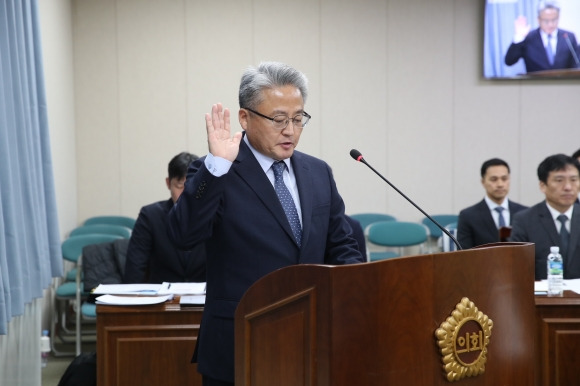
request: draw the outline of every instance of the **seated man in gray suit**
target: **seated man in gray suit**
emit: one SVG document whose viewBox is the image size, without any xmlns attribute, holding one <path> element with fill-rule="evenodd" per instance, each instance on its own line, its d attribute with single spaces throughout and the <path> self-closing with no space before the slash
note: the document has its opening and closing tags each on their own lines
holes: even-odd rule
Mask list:
<svg viewBox="0 0 580 386">
<path fill-rule="evenodd" d="M 510 241 L 535 243 L 535 280 L 547 279 L 547 258 L 551 246 L 559 246 L 564 262 L 564 279 L 580 278 L 580 204 L 574 203 L 580 190 L 580 163 L 575 159 L 563 154 L 548 156 L 538 167 L 538 173 L 540 188 L 545 195 L 546 199 L 532 207 L 521 212 L 514 216 L 512 231 Z"/>
<path fill-rule="evenodd" d="M 507 198 L 510 186 L 510 168 L 506 162 L 498 158 L 494 158 L 483 162 L 481 169 L 481 182 L 487 194 L 482 201 L 461 211 L 459 215 L 457 229 L 457 237 L 462 248 L 467 249 L 476 246 L 500 241 L 499 228 L 510 225 L 514 214 L 527 207 L 512 201 Z"/>
</svg>

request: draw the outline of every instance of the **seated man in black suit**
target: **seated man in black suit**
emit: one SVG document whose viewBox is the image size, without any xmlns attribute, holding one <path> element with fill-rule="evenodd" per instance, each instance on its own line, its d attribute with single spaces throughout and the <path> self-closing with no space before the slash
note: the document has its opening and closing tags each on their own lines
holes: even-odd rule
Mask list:
<svg viewBox="0 0 580 386">
<path fill-rule="evenodd" d="M 206 282 L 205 273 L 206 254 L 204 244 L 199 244 L 187 251 L 178 250 L 169 238 L 167 215 L 183 191 L 188 168 L 191 162 L 199 158 L 195 155 L 182 151 L 169 162 L 166 183 L 171 195 L 170 199 L 158 202 L 142 207 L 132 233 L 127 253 L 123 283 L 130 283 L 195 282 Z"/>
<path fill-rule="evenodd" d="M 540 1 L 538 5 L 538 28 L 531 31 L 526 18 L 522 15 L 514 22 L 515 34 L 513 42 L 509 47 L 505 56 L 505 64 L 511 66 L 523 58 L 528 73 L 537 71 L 580 67 L 578 60 L 578 46 L 574 33 L 558 28 L 560 8 L 556 1 Z"/>
<path fill-rule="evenodd" d="M 557 154 L 546 158 L 538 167 L 538 174 L 541 191 L 545 194 L 546 200 L 515 215 L 511 234 L 510 241 L 535 243 L 535 280 L 547 279 L 547 258 L 551 246 L 559 246 L 564 263 L 564 279 L 580 278 L 580 204 L 574 203 L 580 190 L 580 163 L 575 159 L 563 154 Z"/>
<path fill-rule="evenodd" d="M 459 215 L 457 229 L 457 238 L 462 248 L 467 249 L 476 246 L 500 241 L 499 228 L 510 225 L 514 214 L 527 207 L 512 201 L 507 198 L 510 186 L 510 171 L 508 163 L 498 158 L 494 158 L 483 162 L 481 169 L 481 182 L 487 194 L 482 201 L 461 211 Z"/>
</svg>

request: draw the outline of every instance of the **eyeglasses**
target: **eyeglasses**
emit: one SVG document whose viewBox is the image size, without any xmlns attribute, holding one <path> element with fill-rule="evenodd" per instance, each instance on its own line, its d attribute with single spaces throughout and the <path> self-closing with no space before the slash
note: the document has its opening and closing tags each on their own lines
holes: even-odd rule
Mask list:
<svg viewBox="0 0 580 386">
<path fill-rule="evenodd" d="M 294 128 L 303 128 L 307 124 L 311 117 L 308 113 L 304 112 L 298 114 L 291 118 L 284 114 L 278 114 L 273 117 L 269 117 L 249 108 L 243 108 L 259 116 L 272 121 L 273 127 L 278 130 L 282 130 L 286 128 L 291 120 L 293 124 Z"/>
</svg>

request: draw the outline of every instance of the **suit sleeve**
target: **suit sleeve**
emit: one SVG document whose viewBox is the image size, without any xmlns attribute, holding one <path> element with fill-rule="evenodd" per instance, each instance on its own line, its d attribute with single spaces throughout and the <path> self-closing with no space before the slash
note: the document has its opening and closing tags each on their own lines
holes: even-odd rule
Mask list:
<svg viewBox="0 0 580 386">
<path fill-rule="evenodd" d="M 170 211 L 168 216 L 169 232 L 170 239 L 179 249 L 188 250 L 211 236 L 213 224 L 219 218 L 224 187 L 227 183 L 228 174 L 218 177 L 212 175 L 205 166 L 204 157 L 193 162 L 189 168 L 184 189 L 177 202 Z"/>
<path fill-rule="evenodd" d="M 123 283 L 144 283 L 148 282 L 148 271 L 153 242 L 153 234 L 145 208 L 142 208 L 139 215 L 132 232 L 127 251 Z"/>
<path fill-rule="evenodd" d="M 510 236 L 507 241 L 520 242 L 526 242 L 530 241 L 525 226 L 526 221 L 522 215 L 522 212 L 518 212 L 513 216 L 512 223 L 512 228 Z"/>
<path fill-rule="evenodd" d="M 331 186 L 331 203 L 329 224 L 326 249 L 325 263 L 336 265 L 361 263 L 367 259 L 359 251 L 357 242 L 352 235 L 351 228 L 346 219 L 344 202 L 338 192 L 331 170 L 327 167 L 330 186 Z"/>
<path fill-rule="evenodd" d="M 506 53 L 505 58 L 505 64 L 509 66 L 510 66 L 516 63 L 519 59 L 523 57 L 525 44 L 525 40 L 519 43 L 512 43 L 509 47 Z"/>
<path fill-rule="evenodd" d="M 458 218 L 457 233 L 457 238 L 459 243 L 463 249 L 469 249 L 474 247 L 473 232 L 470 226 L 468 221 L 467 216 L 464 211 L 461 211 Z"/>
</svg>

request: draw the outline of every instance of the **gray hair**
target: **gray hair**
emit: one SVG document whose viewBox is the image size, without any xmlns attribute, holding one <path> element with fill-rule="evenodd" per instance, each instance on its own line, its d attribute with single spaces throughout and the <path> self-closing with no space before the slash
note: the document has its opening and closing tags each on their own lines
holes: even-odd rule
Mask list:
<svg viewBox="0 0 580 386">
<path fill-rule="evenodd" d="M 540 0 L 538 4 L 538 15 L 539 17 L 541 12 L 547 9 L 554 9 L 559 12 L 560 10 L 560 6 L 558 1 L 554 0 Z"/>
<path fill-rule="evenodd" d="M 308 84 L 308 80 L 304 74 L 288 65 L 277 62 L 261 62 L 258 67 L 250 67 L 246 69 L 242 76 L 239 91 L 239 102 L 240 108 L 248 108 L 255 109 L 263 100 L 262 90 L 289 85 L 294 86 L 300 90 L 304 104 L 306 101 L 308 92 L 307 88 Z"/>
</svg>

